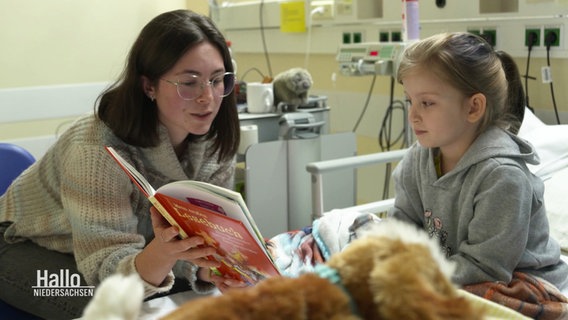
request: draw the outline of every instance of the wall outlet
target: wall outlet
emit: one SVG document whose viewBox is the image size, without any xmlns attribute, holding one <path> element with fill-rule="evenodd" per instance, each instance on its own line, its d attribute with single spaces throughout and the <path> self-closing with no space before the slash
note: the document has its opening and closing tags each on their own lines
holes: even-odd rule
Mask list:
<svg viewBox="0 0 568 320">
<path fill-rule="evenodd" d="M 526 27 L 525 31 L 524 46 L 528 48 L 532 43 L 532 48 L 539 47 L 541 44 L 541 29 L 537 27 Z"/>
<path fill-rule="evenodd" d="M 401 32 L 397 31 L 393 31 L 392 33 L 391 31 L 391 42 L 401 42 L 402 40 L 402 36 Z"/>
<path fill-rule="evenodd" d="M 545 46 L 550 45 L 550 47 L 559 47 L 560 45 L 560 37 L 561 33 L 559 27 L 546 27 L 544 28 L 543 37 L 543 45 Z"/>
<path fill-rule="evenodd" d="M 483 29 L 481 33 L 481 37 L 482 37 L 493 47 L 495 47 L 497 43 L 497 33 L 496 29 Z"/>
<path fill-rule="evenodd" d="M 481 35 L 481 31 L 478 29 L 467 29 L 467 32 L 480 36 Z"/>
</svg>

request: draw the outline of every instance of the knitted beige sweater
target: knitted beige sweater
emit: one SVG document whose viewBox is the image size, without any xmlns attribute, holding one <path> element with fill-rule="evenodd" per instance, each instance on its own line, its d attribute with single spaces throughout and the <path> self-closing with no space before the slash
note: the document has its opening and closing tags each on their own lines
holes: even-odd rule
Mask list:
<svg viewBox="0 0 568 320">
<path fill-rule="evenodd" d="M 217 157 L 205 158 L 208 142 L 191 142 L 179 161 L 169 140 L 165 127 L 160 127 L 161 145 L 150 148 L 141 148 L 128 145 L 114 135 L 111 130 L 92 114 L 78 119 L 41 158 L 20 176 L 0 199 L 0 222 L 9 221 L 14 222 L 5 232 L 6 241 L 12 242 L 28 239 L 46 248 L 66 253 L 73 253 L 79 270 L 90 285 L 95 285 L 113 273 L 119 272 L 127 274 L 135 272 L 134 258 L 154 236 L 149 213 L 150 203 L 104 149 L 105 144 L 112 146 L 144 175 L 153 187 L 157 188 L 171 181 L 191 179 L 208 182 L 229 188 L 233 188 L 234 162 L 217 163 Z M 176 275 L 187 277 L 196 291 L 207 291 L 211 289 L 211 285 L 196 281 L 196 267 L 188 263 L 178 263 Z M 159 288 L 146 283 L 146 296 L 169 290 L 173 284 L 172 272 Z"/>
</svg>

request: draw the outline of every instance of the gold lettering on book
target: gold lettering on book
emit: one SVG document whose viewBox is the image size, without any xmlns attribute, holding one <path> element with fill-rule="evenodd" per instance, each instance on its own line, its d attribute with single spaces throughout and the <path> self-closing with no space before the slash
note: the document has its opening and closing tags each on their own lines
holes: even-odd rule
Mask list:
<svg viewBox="0 0 568 320">
<path fill-rule="evenodd" d="M 172 203 L 174 209 L 175 209 L 179 216 L 197 223 L 208 226 L 209 228 L 217 230 L 223 233 L 227 234 L 236 238 L 243 239 L 242 235 L 231 227 L 227 227 L 210 221 L 208 220 L 206 215 L 194 209 L 186 207 L 176 203 Z"/>
</svg>

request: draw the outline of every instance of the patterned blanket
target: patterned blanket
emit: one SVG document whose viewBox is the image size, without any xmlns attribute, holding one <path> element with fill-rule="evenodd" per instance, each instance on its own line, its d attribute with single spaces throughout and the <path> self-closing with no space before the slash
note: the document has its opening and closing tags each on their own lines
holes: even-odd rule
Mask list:
<svg viewBox="0 0 568 320">
<path fill-rule="evenodd" d="M 553 285 L 543 279 L 521 272 L 514 272 L 512 281 L 508 284 L 500 282 L 486 282 L 464 286 L 463 289 L 469 292 L 486 299 L 508 307 L 520 313 L 533 319 L 546 320 L 555 320 L 568 319 L 568 299 Z"/>
<path fill-rule="evenodd" d="M 357 237 L 357 230 L 362 226 L 371 221 L 376 222 L 381 220 L 374 215 L 346 210 L 334 210 L 315 221 L 313 225 L 301 229 L 280 234 L 270 239 L 267 243 L 276 264 L 284 276 L 295 277 L 306 272 L 312 272 L 317 264 L 323 263 L 333 254 L 342 250 L 352 240 Z M 463 290 L 476 296 L 482 297 L 490 314 L 497 315 L 502 313 L 501 306 L 505 306 L 523 315 L 534 319 L 547 320 L 553 320 L 568 319 L 568 300 L 557 288 L 544 280 L 519 272 L 514 272 L 512 283 L 488 282 L 465 286 Z M 508 316 L 504 318 L 512 318 Z"/>
</svg>

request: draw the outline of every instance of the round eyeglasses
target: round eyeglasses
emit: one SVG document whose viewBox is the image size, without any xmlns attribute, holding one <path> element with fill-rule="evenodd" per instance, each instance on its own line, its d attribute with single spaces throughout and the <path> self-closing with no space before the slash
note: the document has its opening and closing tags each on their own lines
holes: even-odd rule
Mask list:
<svg viewBox="0 0 568 320">
<path fill-rule="evenodd" d="M 210 80 L 201 80 L 201 77 L 193 74 L 188 74 L 180 75 L 176 81 L 160 79 L 176 86 L 178 94 L 183 100 L 194 100 L 202 95 L 206 86 L 210 86 L 214 96 L 224 97 L 230 94 L 234 87 L 235 83 L 235 74 L 231 72 L 226 72 L 226 73 L 216 76 Z"/>
</svg>

